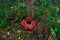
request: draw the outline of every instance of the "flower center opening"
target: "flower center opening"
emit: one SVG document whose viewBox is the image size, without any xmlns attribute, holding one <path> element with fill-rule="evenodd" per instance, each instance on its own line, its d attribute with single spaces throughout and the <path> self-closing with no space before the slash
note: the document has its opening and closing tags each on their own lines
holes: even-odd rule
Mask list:
<svg viewBox="0 0 60 40">
<path fill-rule="evenodd" d="M 27 24 L 31 24 L 31 21 L 27 21 Z"/>
</svg>

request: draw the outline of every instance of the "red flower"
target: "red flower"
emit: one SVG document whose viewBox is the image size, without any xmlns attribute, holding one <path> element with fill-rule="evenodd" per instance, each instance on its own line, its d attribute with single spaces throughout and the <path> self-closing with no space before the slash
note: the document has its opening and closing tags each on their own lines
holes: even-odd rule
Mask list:
<svg viewBox="0 0 60 40">
<path fill-rule="evenodd" d="M 36 25 L 36 21 L 34 20 L 30 17 L 27 17 L 21 21 L 21 23 L 22 27 L 26 30 L 29 30 L 27 29 L 32 30 Z"/>
</svg>

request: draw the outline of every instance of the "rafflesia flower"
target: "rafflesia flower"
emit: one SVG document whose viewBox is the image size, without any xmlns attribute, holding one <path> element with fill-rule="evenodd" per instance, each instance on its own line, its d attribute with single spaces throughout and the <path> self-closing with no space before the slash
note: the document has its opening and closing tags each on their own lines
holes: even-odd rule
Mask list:
<svg viewBox="0 0 60 40">
<path fill-rule="evenodd" d="M 23 29 L 28 30 L 33 30 L 36 25 L 36 21 L 34 20 L 30 17 L 27 17 L 21 21 L 21 27 L 22 25 Z"/>
</svg>

